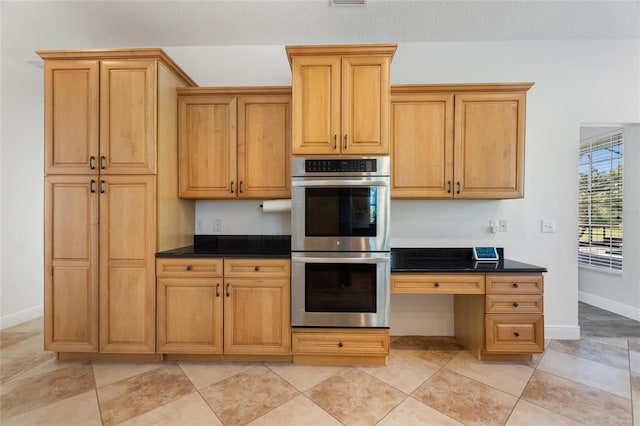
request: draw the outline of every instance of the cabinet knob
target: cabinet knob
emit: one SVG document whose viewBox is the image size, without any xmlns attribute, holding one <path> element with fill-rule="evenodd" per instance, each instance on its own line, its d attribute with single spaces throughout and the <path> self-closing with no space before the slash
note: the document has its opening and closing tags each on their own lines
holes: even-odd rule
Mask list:
<svg viewBox="0 0 640 426">
<path fill-rule="evenodd" d="M 517 337 L 521 336 L 520 335 L 519 331 L 515 331 L 517 332 L 514 332 L 514 336 Z"/>
<path fill-rule="evenodd" d="M 461 192 L 461 184 L 459 180 L 456 185 L 457 185 L 457 194 L 460 194 Z"/>
<path fill-rule="evenodd" d="M 518 288 L 519 286 L 520 285 L 516 282 L 512 284 L 513 288 Z"/>
<path fill-rule="evenodd" d="M 337 135 L 334 134 L 333 141 L 333 149 L 336 150 L 337 146 Z"/>
<path fill-rule="evenodd" d="M 89 165 L 91 170 L 94 170 L 96 168 L 95 165 L 95 156 L 90 156 L 89 161 Z"/>
<path fill-rule="evenodd" d="M 232 181 L 230 181 L 230 192 L 233 193 L 234 193 L 234 189 L 233 188 L 234 182 Z"/>
<path fill-rule="evenodd" d="M 259 266 L 255 266 L 254 268 L 254 272 L 255 270 L 256 272 L 260 270 L 260 267 Z"/>
<path fill-rule="evenodd" d="M 243 191 L 243 181 L 240 181 L 239 184 L 239 193 L 242 193 Z"/>
<path fill-rule="evenodd" d="M 230 285 L 228 282 L 226 285 L 226 297 L 230 297 L 230 288 L 229 290 Z"/>
<path fill-rule="evenodd" d="M 187 271 L 191 271 L 192 270 L 192 266 L 191 265 L 187 265 L 186 268 Z"/>
<path fill-rule="evenodd" d="M 452 182 L 450 181 L 448 181 L 447 184 L 447 193 L 449 193 L 450 194 L 452 190 L 452 184 L 451 186 Z"/>
<path fill-rule="evenodd" d="M 440 287 L 440 283 L 439 282 L 435 282 L 434 285 L 434 287 L 438 288 Z"/>
<path fill-rule="evenodd" d="M 338 345 L 338 347 L 343 347 L 343 345 L 344 347 L 343 342 L 339 342 Z"/>
<path fill-rule="evenodd" d="M 514 308 L 517 308 L 519 305 L 519 303 L 517 302 L 513 302 L 512 304 Z"/>
<path fill-rule="evenodd" d="M 344 149 L 347 149 L 348 143 L 348 137 L 345 133 L 344 138 Z"/>
<path fill-rule="evenodd" d="M 219 290 L 220 284 L 218 283 L 216 283 L 216 297 L 219 297 Z"/>
<path fill-rule="evenodd" d="M 104 156 L 100 156 L 100 169 L 106 169 L 105 163 L 106 159 L 106 157 Z"/>
</svg>

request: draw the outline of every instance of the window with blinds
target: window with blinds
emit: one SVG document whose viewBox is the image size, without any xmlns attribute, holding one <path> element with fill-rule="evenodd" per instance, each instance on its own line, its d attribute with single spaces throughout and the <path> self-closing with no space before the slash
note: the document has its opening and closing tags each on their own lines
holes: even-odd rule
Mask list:
<svg viewBox="0 0 640 426">
<path fill-rule="evenodd" d="M 623 262 L 623 132 L 622 128 L 606 136 L 599 136 L 581 141 L 580 148 L 579 171 L 579 212 L 578 261 L 580 265 L 588 265 L 594 267 L 613 270 L 622 270 Z"/>
</svg>

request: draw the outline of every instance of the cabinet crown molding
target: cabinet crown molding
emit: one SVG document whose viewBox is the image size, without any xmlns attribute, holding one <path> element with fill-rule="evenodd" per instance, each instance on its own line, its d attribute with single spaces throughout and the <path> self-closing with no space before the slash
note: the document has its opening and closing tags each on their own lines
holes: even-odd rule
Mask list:
<svg viewBox="0 0 640 426">
<path fill-rule="evenodd" d="M 191 96 L 195 97 L 199 96 L 220 95 L 291 95 L 292 91 L 291 86 L 230 86 L 226 87 L 197 87 L 177 88 L 177 94 L 182 97 L 187 96 Z"/>
<path fill-rule="evenodd" d="M 391 94 L 414 93 L 429 93 L 452 92 L 460 93 L 465 92 L 491 92 L 495 93 L 502 92 L 516 92 L 520 91 L 527 92 L 535 83 L 533 82 L 515 82 L 511 83 L 461 83 L 439 84 L 407 84 L 391 85 Z"/>
<path fill-rule="evenodd" d="M 332 45 L 289 45 L 285 47 L 290 65 L 291 65 L 293 56 L 352 56 L 356 55 L 379 56 L 388 56 L 392 59 L 397 48 L 397 43 L 387 43 L 385 44 L 354 44 Z"/>
<path fill-rule="evenodd" d="M 160 48 L 118 48 L 114 49 L 89 49 L 67 50 L 36 50 L 36 52 L 43 60 L 86 60 L 90 59 L 97 60 L 128 59 L 153 59 L 157 60 L 165 66 L 185 83 L 190 86 L 197 87 L 198 85 Z"/>
</svg>

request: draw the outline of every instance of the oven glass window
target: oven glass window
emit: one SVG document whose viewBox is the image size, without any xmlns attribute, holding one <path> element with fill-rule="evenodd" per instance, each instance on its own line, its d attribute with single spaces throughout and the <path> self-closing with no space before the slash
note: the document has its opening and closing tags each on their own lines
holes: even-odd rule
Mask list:
<svg viewBox="0 0 640 426">
<path fill-rule="evenodd" d="M 305 312 L 338 312 L 361 313 L 376 313 L 376 264 L 312 263 L 306 263 L 305 268 Z"/>
<path fill-rule="evenodd" d="M 305 220 L 305 235 L 309 237 L 349 237 L 354 236 L 375 237 L 377 220 L 377 187 L 355 188 L 306 188 L 305 201 L 306 205 Z"/>
</svg>

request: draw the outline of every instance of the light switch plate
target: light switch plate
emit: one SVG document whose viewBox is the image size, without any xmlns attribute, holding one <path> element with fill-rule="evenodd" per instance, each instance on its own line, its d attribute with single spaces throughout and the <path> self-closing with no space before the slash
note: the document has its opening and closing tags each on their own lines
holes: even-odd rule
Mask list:
<svg viewBox="0 0 640 426">
<path fill-rule="evenodd" d="M 542 220 L 541 223 L 541 232 L 544 233 L 555 233 L 556 231 L 556 225 L 554 220 Z"/>
</svg>

